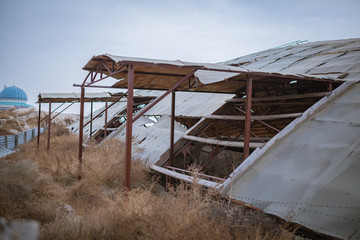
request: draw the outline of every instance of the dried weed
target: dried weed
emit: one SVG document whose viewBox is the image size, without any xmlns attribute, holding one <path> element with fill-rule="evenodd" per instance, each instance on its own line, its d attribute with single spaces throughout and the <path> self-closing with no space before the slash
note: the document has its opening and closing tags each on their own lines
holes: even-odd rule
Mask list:
<svg viewBox="0 0 360 240">
<path fill-rule="evenodd" d="M 41 135 L 41 144 L 37 151 L 36 139 L 24 145 L 17 152 L 0 160 L 0 215 L 8 219 L 22 218 L 38 220 L 41 224 L 41 239 L 291 239 L 292 235 L 284 231 L 269 229 L 260 225 L 260 221 L 249 220 L 243 221 L 248 213 L 244 211 L 234 212 L 219 204 L 214 192 L 206 191 L 196 184 L 192 185 L 180 184 L 176 187 L 170 187 L 168 191 L 161 190 L 158 184 L 149 176 L 149 172 L 140 160 L 133 160 L 132 167 L 132 190 L 125 193 L 123 188 L 124 170 L 124 147 L 122 141 L 107 141 L 106 144 L 98 145 L 89 142 L 83 153 L 82 179 L 78 182 L 77 137 L 55 127 L 52 135 L 50 152 L 46 150 L 46 143 L 45 136 Z"/>
</svg>

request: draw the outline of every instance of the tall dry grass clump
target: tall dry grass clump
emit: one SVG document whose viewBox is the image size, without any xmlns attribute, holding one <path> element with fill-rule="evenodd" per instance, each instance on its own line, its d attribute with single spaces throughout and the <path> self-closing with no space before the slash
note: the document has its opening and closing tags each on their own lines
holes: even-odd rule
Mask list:
<svg viewBox="0 0 360 240">
<path fill-rule="evenodd" d="M 58 125 L 52 128 L 51 146 L 49 151 L 46 150 L 46 137 L 42 134 L 40 146 L 37 151 L 36 139 L 21 146 L 17 152 L 5 158 L 0 159 L 0 215 L 10 220 L 21 218 L 38 220 L 41 224 L 40 239 L 47 239 L 290 239 L 290 234 L 278 227 L 274 227 L 275 222 L 266 222 L 272 227 L 266 228 L 260 226 L 260 217 L 255 221 L 248 217 L 249 213 L 245 211 L 234 211 L 232 207 L 225 207 L 220 204 L 215 194 L 210 191 L 206 191 L 197 185 L 186 185 L 181 183 L 176 187 L 170 187 L 167 192 L 150 176 L 149 172 L 140 160 L 132 160 L 132 191 L 124 193 L 124 146 L 122 142 L 114 140 L 108 141 L 101 145 L 88 142 L 84 150 L 81 174 L 82 178 L 78 182 L 77 136 L 71 134 Z"/>
</svg>

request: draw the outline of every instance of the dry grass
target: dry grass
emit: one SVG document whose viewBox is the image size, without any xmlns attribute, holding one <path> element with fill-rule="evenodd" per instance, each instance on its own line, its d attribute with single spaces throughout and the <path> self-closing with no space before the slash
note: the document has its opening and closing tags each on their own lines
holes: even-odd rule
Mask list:
<svg viewBox="0 0 360 240">
<path fill-rule="evenodd" d="M 156 181 L 152 179 L 144 165 L 139 161 L 134 160 L 132 166 L 132 190 L 124 195 L 123 182 L 124 167 L 123 162 L 124 149 L 122 143 L 118 141 L 111 141 L 101 146 L 90 143 L 84 150 L 84 159 L 81 182 L 77 180 L 78 169 L 77 154 L 77 137 L 68 133 L 61 127 L 55 127 L 51 139 L 51 151 L 46 151 L 45 136 L 42 136 L 41 147 L 37 150 L 36 139 L 24 145 L 17 152 L 0 161 L 0 215 L 8 219 L 22 218 L 29 219 L 35 219 L 41 223 L 41 239 L 292 239 L 293 235 L 281 229 L 275 221 L 260 219 L 264 216 L 247 210 L 243 207 L 222 206 L 214 193 L 202 189 L 196 185 L 189 186 L 182 184 L 165 191 Z"/>
</svg>

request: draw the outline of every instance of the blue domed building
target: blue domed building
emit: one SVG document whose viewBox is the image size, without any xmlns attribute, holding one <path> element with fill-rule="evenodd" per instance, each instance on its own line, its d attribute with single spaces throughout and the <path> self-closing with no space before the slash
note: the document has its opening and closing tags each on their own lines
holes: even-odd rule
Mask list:
<svg viewBox="0 0 360 240">
<path fill-rule="evenodd" d="M 6 87 L 6 85 L 3 90 L 0 93 L 0 110 L 10 109 L 15 108 L 28 108 L 32 106 L 26 103 L 28 99 L 26 94 L 22 89 L 15 86 Z"/>
</svg>

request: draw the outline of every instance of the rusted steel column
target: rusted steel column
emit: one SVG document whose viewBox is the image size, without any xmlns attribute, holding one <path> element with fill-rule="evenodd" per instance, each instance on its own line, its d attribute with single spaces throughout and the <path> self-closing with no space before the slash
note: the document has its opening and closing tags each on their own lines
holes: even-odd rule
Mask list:
<svg viewBox="0 0 360 240">
<path fill-rule="evenodd" d="M 131 172 L 131 162 L 132 134 L 133 112 L 133 100 L 134 78 L 134 70 L 132 65 L 128 65 L 128 85 L 127 106 L 127 111 L 126 132 L 126 141 L 125 162 L 125 190 L 130 190 Z"/>
<path fill-rule="evenodd" d="M 78 154 L 79 166 L 79 170 L 81 170 L 82 160 L 82 153 L 83 135 L 83 131 L 84 113 L 84 104 L 85 88 L 83 87 L 81 87 L 80 108 L 80 113 L 79 130 L 79 139 Z M 80 179 L 80 174 L 79 177 Z"/>
<path fill-rule="evenodd" d="M 104 138 L 108 137 L 107 136 L 107 115 L 108 117 L 107 112 L 108 107 L 108 103 L 106 100 L 105 105 L 105 118 L 104 133 Z"/>
<path fill-rule="evenodd" d="M 328 83 L 327 90 L 329 92 L 333 91 L 333 84 L 332 83 Z"/>
<path fill-rule="evenodd" d="M 247 75 L 246 97 L 246 102 L 245 117 L 244 136 L 244 160 L 249 156 L 249 152 L 250 134 L 251 114 L 251 110 L 252 92 L 252 80 L 253 82 L 252 76 Z"/>
<path fill-rule="evenodd" d="M 90 119 L 91 119 L 90 126 L 90 139 L 92 136 L 92 125 L 93 111 L 93 101 L 91 101 L 91 106 Z"/>
<path fill-rule="evenodd" d="M 48 129 L 47 144 L 47 151 L 49 151 L 50 145 L 50 138 L 51 122 L 51 102 L 49 102 L 49 107 L 48 122 Z"/>
<path fill-rule="evenodd" d="M 174 133 L 175 115 L 175 91 L 173 91 L 172 94 L 171 111 L 171 125 L 170 142 L 170 147 L 169 166 L 172 166 L 173 162 L 174 154 Z"/>
<path fill-rule="evenodd" d="M 41 104 L 39 101 L 39 107 L 38 122 L 38 129 L 37 144 L 37 149 L 39 149 L 40 140 L 40 136 L 41 120 Z"/>
</svg>

